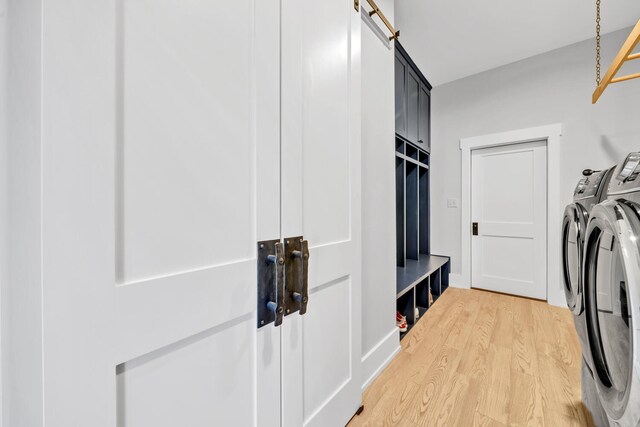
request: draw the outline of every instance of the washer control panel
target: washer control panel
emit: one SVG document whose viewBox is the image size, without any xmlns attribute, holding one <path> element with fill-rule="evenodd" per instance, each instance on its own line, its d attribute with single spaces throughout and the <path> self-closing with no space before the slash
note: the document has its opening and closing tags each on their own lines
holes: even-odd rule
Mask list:
<svg viewBox="0 0 640 427">
<path fill-rule="evenodd" d="M 640 152 L 633 152 L 628 155 L 625 160 L 618 165 L 615 170 L 613 176 L 616 179 L 612 179 L 609 185 L 608 192 L 609 194 L 622 193 L 636 190 L 640 185 L 640 180 L 638 177 L 640 174 Z"/>
<path fill-rule="evenodd" d="M 574 200 L 578 200 L 586 198 L 594 197 L 597 193 L 600 186 L 607 172 L 606 170 L 604 171 L 600 171 L 594 172 L 590 175 L 582 178 L 578 183 L 574 191 Z"/>
</svg>

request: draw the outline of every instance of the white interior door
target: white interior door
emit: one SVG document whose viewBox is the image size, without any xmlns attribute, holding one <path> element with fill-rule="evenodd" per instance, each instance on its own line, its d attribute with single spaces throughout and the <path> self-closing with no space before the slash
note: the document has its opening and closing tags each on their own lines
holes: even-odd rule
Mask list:
<svg viewBox="0 0 640 427">
<path fill-rule="evenodd" d="M 310 247 L 309 272 L 309 299 L 306 314 L 293 313 L 285 317 L 282 327 L 283 425 L 289 427 L 305 425 L 322 426 L 344 425 L 359 407 L 361 399 L 360 356 L 360 118 L 360 16 L 354 9 L 352 0 L 326 0 L 322 4 L 285 0 L 281 2 L 283 10 L 282 59 L 282 231 L 284 239 L 295 236 L 304 236 Z"/>
<path fill-rule="evenodd" d="M 540 299 L 547 299 L 546 232 L 547 193 L 546 150 L 546 141 L 474 150 L 472 154 L 472 222 L 477 225 L 477 235 L 472 235 L 472 287 Z"/>
<path fill-rule="evenodd" d="M 239 1 L 118 0 L 114 2 L 69 1 L 43 3 L 42 159 L 43 211 L 43 286 L 44 422 L 48 427 L 85 426 L 253 426 L 257 421 L 256 361 L 272 367 L 280 362 L 257 356 L 257 347 L 272 344 L 267 337 L 256 340 L 256 240 L 279 235 L 279 158 L 261 157 L 278 143 L 278 90 L 266 85 L 279 80 L 278 63 L 270 56 L 279 46 L 279 21 L 270 15 L 267 2 Z M 278 383 L 272 384 L 268 394 L 278 396 Z"/>
</svg>

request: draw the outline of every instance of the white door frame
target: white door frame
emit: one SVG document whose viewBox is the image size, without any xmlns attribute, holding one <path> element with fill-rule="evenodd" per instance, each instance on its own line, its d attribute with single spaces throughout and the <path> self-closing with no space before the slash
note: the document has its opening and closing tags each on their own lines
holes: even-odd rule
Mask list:
<svg viewBox="0 0 640 427">
<path fill-rule="evenodd" d="M 561 269 L 560 260 L 561 236 L 560 229 L 562 217 L 562 198 L 560 192 L 560 144 L 562 133 L 562 123 L 548 125 L 460 139 L 460 148 L 462 157 L 461 180 L 461 260 L 462 270 L 461 279 L 457 286 L 465 288 L 471 288 L 471 158 L 472 150 L 544 140 L 547 142 L 547 279 L 547 300 L 549 304 L 559 306 L 566 306 L 565 296 L 561 286 Z"/>
</svg>

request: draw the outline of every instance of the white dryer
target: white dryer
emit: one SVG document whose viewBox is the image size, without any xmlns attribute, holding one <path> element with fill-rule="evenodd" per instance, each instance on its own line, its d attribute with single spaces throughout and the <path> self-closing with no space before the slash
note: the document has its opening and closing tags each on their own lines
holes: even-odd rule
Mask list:
<svg viewBox="0 0 640 427">
<path fill-rule="evenodd" d="M 583 266 L 584 302 L 588 349 L 591 355 L 593 376 L 598 398 L 612 426 L 640 427 L 640 176 L 640 153 L 632 153 L 614 170 L 607 191 L 607 199 L 592 209 L 586 231 Z"/>
</svg>

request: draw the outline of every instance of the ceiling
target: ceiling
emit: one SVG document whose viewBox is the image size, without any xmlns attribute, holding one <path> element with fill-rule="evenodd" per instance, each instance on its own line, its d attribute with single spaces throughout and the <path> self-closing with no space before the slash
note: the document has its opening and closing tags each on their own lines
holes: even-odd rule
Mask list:
<svg viewBox="0 0 640 427">
<path fill-rule="evenodd" d="M 584 40 L 595 37 L 595 0 L 493 0 L 489 1 L 467 0 L 395 0 L 395 27 L 400 30 L 400 41 L 432 85 L 439 85 Z M 602 34 L 633 26 L 640 17 L 640 0 L 602 0 L 601 12 L 602 18 Z"/>
</svg>

